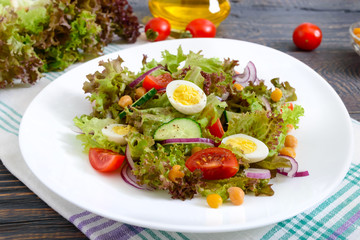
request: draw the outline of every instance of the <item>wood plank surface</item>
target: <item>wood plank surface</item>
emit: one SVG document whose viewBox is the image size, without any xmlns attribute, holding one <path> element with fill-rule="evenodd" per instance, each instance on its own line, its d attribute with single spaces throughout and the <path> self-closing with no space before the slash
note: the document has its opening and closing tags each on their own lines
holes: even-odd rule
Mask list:
<svg viewBox="0 0 360 240">
<path fill-rule="evenodd" d="M 294 57 L 308 65 L 321 75 L 335 90 L 343 101 L 349 112 L 350 116 L 360 121 L 360 57 L 351 48 L 348 28 L 352 22 L 360 21 L 360 1 L 356 0 L 349 1 L 335 0 L 308 1 L 302 0 L 231 0 L 232 9 L 228 18 L 222 23 L 218 29 L 217 37 L 237 39 L 257 43 L 277 49 Z M 87 239 L 84 235 L 75 227 L 51 208 L 34 194 L 8 171 L 0 161 L 0 239 Z M 311 22 L 317 24 L 323 31 L 323 40 L 319 48 L 311 52 L 300 51 L 292 44 L 292 34 L 294 27 L 303 22 Z M 140 20 L 150 15 L 147 5 L 147 1 L 139 0 L 129 0 Z"/>
</svg>

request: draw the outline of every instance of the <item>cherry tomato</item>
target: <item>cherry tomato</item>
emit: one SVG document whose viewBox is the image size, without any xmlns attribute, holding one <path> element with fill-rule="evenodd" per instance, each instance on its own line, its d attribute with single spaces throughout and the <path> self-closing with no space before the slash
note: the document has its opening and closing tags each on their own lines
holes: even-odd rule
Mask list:
<svg viewBox="0 0 360 240">
<path fill-rule="evenodd" d="M 216 35 L 216 28 L 215 26 L 210 20 L 204 19 L 199 18 L 192 21 L 187 25 L 186 30 L 190 32 L 193 38 L 210 37 L 215 37 Z"/>
<path fill-rule="evenodd" d="M 306 50 L 313 50 L 317 48 L 320 44 L 322 39 L 322 34 L 321 29 L 317 26 L 311 23 L 303 23 L 296 27 L 293 33 L 293 41 L 296 46 L 301 49 Z"/>
<path fill-rule="evenodd" d="M 161 41 L 166 39 L 170 34 L 171 30 L 171 26 L 169 22 L 165 19 L 158 17 L 159 18 L 154 18 L 149 21 L 145 26 L 145 30 L 146 36 L 149 41 Z"/>
<path fill-rule="evenodd" d="M 119 168 L 123 162 L 125 158 L 126 157 L 110 150 L 98 148 L 90 148 L 89 153 L 89 161 L 93 168 L 101 172 L 110 172 L 115 170 Z"/>
<path fill-rule="evenodd" d="M 155 77 L 151 75 L 148 75 L 144 78 L 142 86 L 148 91 L 153 88 L 154 88 L 157 90 L 164 88 L 173 80 L 171 74 L 167 73 L 164 74 L 160 75 L 159 75 Z"/>
<path fill-rule="evenodd" d="M 233 176 L 237 173 L 239 169 L 239 165 L 238 161 L 235 156 L 230 150 L 222 148 L 212 147 L 214 148 L 207 148 L 197 152 L 188 158 L 185 164 L 188 169 L 192 172 L 196 169 L 200 169 L 203 173 L 203 178 L 209 180 L 225 179 Z"/>
<path fill-rule="evenodd" d="M 223 127 L 219 118 L 218 118 L 216 122 L 213 125 L 209 126 L 209 130 L 212 135 L 217 137 L 220 138 L 224 135 L 224 131 Z"/>
</svg>

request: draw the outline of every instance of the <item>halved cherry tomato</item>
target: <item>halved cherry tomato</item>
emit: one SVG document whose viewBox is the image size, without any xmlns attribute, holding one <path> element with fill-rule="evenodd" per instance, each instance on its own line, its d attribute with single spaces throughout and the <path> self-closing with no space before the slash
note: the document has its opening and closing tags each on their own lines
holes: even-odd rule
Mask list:
<svg viewBox="0 0 360 240">
<path fill-rule="evenodd" d="M 126 157 L 110 150 L 98 148 L 90 148 L 89 153 L 89 161 L 93 168 L 101 172 L 110 172 L 115 170 L 119 168 L 123 162 L 125 158 Z"/>
<path fill-rule="evenodd" d="M 203 173 L 203 178 L 209 180 L 225 179 L 233 176 L 237 173 L 239 169 L 239 165 L 238 161 L 235 156 L 230 150 L 222 148 L 212 147 L 214 148 L 207 148 L 197 152 L 188 158 L 185 164 L 188 169 L 192 172 L 196 169 L 200 169 Z"/>
<path fill-rule="evenodd" d="M 160 75 L 155 77 L 151 75 L 147 75 L 143 81 L 143 82 L 142 86 L 148 91 L 154 88 L 157 90 L 164 88 L 173 80 L 171 74 L 167 73 Z"/>
<path fill-rule="evenodd" d="M 223 127 L 219 118 L 218 118 L 216 122 L 212 125 L 209 128 L 209 130 L 212 135 L 217 137 L 220 138 L 224 135 L 224 131 Z"/>
</svg>

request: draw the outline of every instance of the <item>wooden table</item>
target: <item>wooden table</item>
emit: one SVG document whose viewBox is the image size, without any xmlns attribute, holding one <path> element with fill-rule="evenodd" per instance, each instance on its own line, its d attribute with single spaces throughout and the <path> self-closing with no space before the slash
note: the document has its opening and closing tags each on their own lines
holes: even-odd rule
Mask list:
<svg viewBox="0 0 360 240">
<path fill-rule="evenodd" d="M 232 9 L 228 18 L 222 23 L 218 29 L 217 37 L 243 40 L 257 43 L 271 47 L 286 53 L 300 60 L 311 67 L 329 82 L 339 95 L 347 107 L 351 117 L 360 121 L 360 57 L 351 49 L 348 29 L 350 24 L 360 20 L 360 2 L 356 0 L 349 1 L 335 0 L 307 1 L 295 0 L 291 1 L 279 0 L 231 0 Z M 55 212 L 10 173 L 4 167 L 0 161 L 0 239 L 87 239 L 80 231 L 65 219 Z M 311 22 L 319 26 L 323 33 L 323 39 L 319 48 L 311 52 L 301 51 L 295 47 L 292 41 L 292 33 L 295 27 L 302 22 Z M 139 0 L 130 2 L 140 20 L 144 17 L 150 15 L 147 5 L 147 1 Z"/>
</svg>

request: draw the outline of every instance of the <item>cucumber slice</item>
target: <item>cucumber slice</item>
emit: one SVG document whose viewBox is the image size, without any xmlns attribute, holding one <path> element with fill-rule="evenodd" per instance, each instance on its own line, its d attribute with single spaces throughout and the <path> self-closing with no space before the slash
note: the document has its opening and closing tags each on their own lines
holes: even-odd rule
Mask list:
<svg viewBox="0 0 360 240">
<path fill-rule="evenodd" d="M 202 136 L 200 124 L 193 120 L 188 118 L 176 118 L 164 124 L 163 124 L 155 131 L 154 136 L 154 140 L 159 141 L 167 139 L 182 138 L 201 138 Z"/>
<path fill-rule="evenodd" d="M 132 107 L 136 107 L 141 105 L 143 104 L 152 98 L 157 92 L 158 91 L 154 88 L 153 88 L 150 90 L 140 98 L 131 105 Z M 124 118 L 126 116 L 126 112 L 124 111 L 120 112 L 119 115 L 120 119 Z"/>
</svg>

